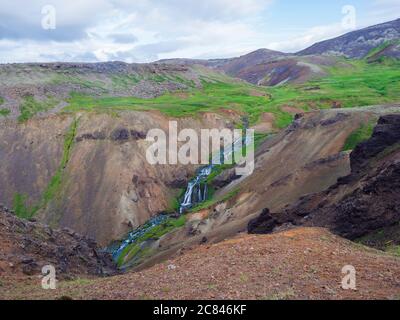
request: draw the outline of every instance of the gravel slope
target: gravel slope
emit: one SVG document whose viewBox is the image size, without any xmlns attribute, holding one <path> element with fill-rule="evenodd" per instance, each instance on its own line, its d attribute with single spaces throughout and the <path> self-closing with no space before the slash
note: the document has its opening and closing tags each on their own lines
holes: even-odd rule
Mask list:
<svg viewBox="0 0 400 320">
<path fill-rule="evenodd" d="M 333 235 L 324 229 L 300 228 L 270 235 L 240 235 L 233 239 L 211 246 L 204 245 L 180 254 L 173 259 L 141 272 L 122 275 L 104 279 L 75 281 L 59 283 L 58 289 L 54 291 L 45 291 L 40 288 L 38 277 L 11 283 L 11 278 L 3 282 L 0 298 L 32 299 L 57 299 L 61 298 L 86 299 L 305 299 L 400 299 L 400 259 L 369 248 L 358 245 Z M 352 264 L 357 270 L 357 291 L 348 291 L 341 288 L 342 275 L 341 271 L 344 266 Z"/>
</svg>

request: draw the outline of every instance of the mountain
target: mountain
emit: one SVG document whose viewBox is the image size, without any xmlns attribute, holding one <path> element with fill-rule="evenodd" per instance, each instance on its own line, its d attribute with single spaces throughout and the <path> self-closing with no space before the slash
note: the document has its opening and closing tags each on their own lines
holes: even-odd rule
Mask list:
<svg viewBox="0 0 400 320">
<path fill-rule="evenodd" d="M 398 195 L 400 191 L 400 114 L 390 114 L 381 116 L 370 139 L 357 145 L 350 157 L 350 164 L 351 170 L 350 174 L 339 179 L 338 182 L 323 192 L 310 194 L 289 206 L 279 213 L 269 214 L 268 210 L 249 224 L 249 231 L 253 233 L 268 233 L 277 227 L 286 224 L 329 228 L 335 233 L 343 237 L 353 240 L 363 237 L 364 241 L 378 233 L 383 235 L 380 239 L 384 240 L 386 235 L 386 246 L 383 244 L 383 249 L 396 248 L 400 243 L 400 236 L 392 231 L 399 230 L 400 216 L 400 199 Z M 385 242 L 381 241 L 380 246 Z"/>
<path fill-rule="evenodd" d="M 102 96 L 152 98 L 172 91 L 185 90 L 194 87 L 201 87 L 201 78 L 211 76 L 212 71 L 205 68 L 193 68 L 189 66 L 175 65 L 143 64 L 129 64 L 121 62 L 108 62 L 104 63 L 41 63 L 7 64 L 0 65 L 0 106 L 8 108 L 11 116 L 16 117 L 19 113 L 20 105 L 26 105 L 25 116 L 29 117 L 34 105 L 43 113 L 51 111 L 55 113 L 65 107 L 70 96 L 71 92 L 81 95 L 94 96 Z"/>
<path fill-rule="evenodd" d="M 207 60 L 195 59 L 174 59 L 160 60 L 156 63 L 167 64 L 171 64 L 194 65 L 196 64 L 201 65 L 224 72 L 225 73 L 230 76 L 241 78 L 239 74 L 249 68 L 255 67 L 259 64 L 264 63 L 289 56 L 289 55 L 282 52 L 275 51 L 267 49 L 260 49 L 245 55 L 239 57 L 223 59 L 211 59 Z"/>
<path fill-rule="evenodd" d="M 271 61 L 282 58 L 287 56 L 287 54 L 280 52 L 267 49 L 260 49 L 245 55 L 236 58 L 230 59 L 224 63 L 217 66 L 217 69 L 224 71 L 228 75 L 236 77 L 244 70 L 255 66 L 259 64 Z"/>
<path fill-rule="evenodd" d="M 262 49 L 236 59 L 232 59 L 218 68 L 228 74 L 254 84 L 266 86 L 274 86 L 286 83 L 304 83 L 311 79 L 319 78 L 327 75 L 326 67 L 334 67 L 338 64 L 343 64 L 343 61 L 336 59 L 337 56 L 344 56 L 358 59 L 369 57 L 370 62 L 379 60 L 382 57 L 386 57 L 398 59 L 400 55 L 399 43 L 400 39 L 400 19 L 374 26 L 348 33 L 337 38 L 321 42 L 314 45 L 293 55 Z"/>
<path fill-rule="evenodd" d="M 299 52 L 296 54 L 301 56 L 308 55 L 334 55 L 345 56 L 349 58 L 358 58 L 358 59 L 366 57 L 372 50 L 382 45 L 386 42 L 400 39 L 400 19 L 398 19 L 393 21 L 380 24 L 351 32 L 336 38 L 320 42 L 315 44 L 310 47 Z"/>
<path fill-rule="evenodd" d="M 400 40 L 393 40 L 387 42 L 373 50 L 366 57 L 368 62 L 378 62 L 382 60 L 384 58 L 396 59 L 400 59 Z"/>
<path fill-rule="evenodd" d="M 398 296 L 398 282 L 394 278 L 400 268 L 400 260 L 392 255 L 397 253 L 400 243 L 398 187 L 400 89 L 399 45 L 397 40 L 389 40 L 375 47 L 362 59 L 349 59 L 327 54 L 293 55 L 262 49 L 237 58 L 206 60 L 176 59 L 147 64 L 105 63 L 37 63 L 0 65 L 0 202 L 12 210 L 0 206 L 0 299 L 4 297 L 141 298 L 155 297 L 252 298 L 356 298 L 392 298 Z M 237 177 L 235 165 L 214 165 L 210 173 L 200 164 L 152 165 L 147 156 L 151 142 L 146 137 L 151 129 L 162 129 L 169 141 L 171 121 L 176 122 L 179 130 L 192 128 L 199 135 L 202 129 L 230 129 L 248 127 L 255 130 L 254 174 Z M 60 283 L 60 291 L 47 292 L 31 290 L 43 264 L 56 264 L 61 277 L 69 278 L 101 276 L 106 265 L 94 241 L 113 255 L 114 263 L 124 275 L 110 278 Z M 390 273 L 380 273 L 380 278 L 372 278 L 355 293 L 337 288 L 341 268 L 348 263 L 348 252 L 357 265 L 367 266 L 366 272 L 377 274 L 382 266 L 390 266 Z M 363 243 L 390 252 L 384 253 L 355 245 L 348 239 Z M 305 278 L 298 276 L 298 270 L 306 270 Z M 15 283 L 14 270 L 21 279 Z M 186 213 L 180 210 L 185 202 Z"/>
<path fill-rule="evenodd" d="M 326 67 L 334 67 L 339 64 L 343 67 L 343 61 L 337 59 L 338 55 L 358 59 L 370 57 L 369 62 L 376 61 L 382 57 L 388 57 L 398 59 L 400 55 L 399 43 L 400 37 L 400 19 L 396 20 L 348 33 L 336 38 L 317 43 L 310 47 L 295 54 L 291 54 L 265 49 L 260 49 L 245 55 L 236 58 L 203 60 L 199 59 L 177 59 L 161 60 L 156 63 L 191 65 L 200 65 L 220 71 L 230 76 L 238 78 L 257 85 L 268 86 L 274 86 L 289 83 L 303 83 L 309 80 L 327 76 Z"/>
<path fill-rule="evenodd" d="M 268 139 L 258 147 L 255 157 L 255 173 L 247 177 L 236 177 L 232 168 L 209 182 L 210 186 L 215 191 L 213 201 L 188 213 L 185 226 L 156 241 L 151 238 L 151 229 L 148 237 L 144 236 L 144 241 L 135 242 L 123 252 L 122 263 L 128 265 L 147 267 L 167 257 L 173 256 L 177 251 L 183 250 L 197 244 L 217 242 L 234 236 L 239 232 L 246 230 L 248 222 L 267 207 L 273 212 L 280 212 L 288 205 L 295 203 L 298 199 L 327 189 L 336 183 L 339 178 L 349 175 L 351 171 L 349 153 L 345 147 L 349 138 L 368 126 L 374 126 L 380 114 L 384 115 L 400 112 L 399 105 L 346 109 L 334 109 L 310 112 L 297 116 L 295 121 L 289 127 Z M 142 256 L 147 250 L 152 252 L 152 257 L 143 260 Z"/>
</svg>

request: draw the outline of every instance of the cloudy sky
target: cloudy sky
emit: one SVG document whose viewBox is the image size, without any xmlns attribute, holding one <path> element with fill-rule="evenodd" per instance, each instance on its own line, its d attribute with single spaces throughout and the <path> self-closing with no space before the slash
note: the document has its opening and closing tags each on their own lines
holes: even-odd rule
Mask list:
<svg viewBox="0 0 400 320">
<path fill-rule="evenodd" d="M 75 61 L 88 62 L 116 60 L 131 62 L 146 62 L 167 58 L 214 58 L 231 57 L 247 53 L 258 48 L 267 48 L 289 52 L 298 51 L 318 41 L 326 39 L 351 31 L 349 25 L 341 23 L 348 13 L 343 13 L 343 7 L 351 5 L 355 8 L 356 28 L 400 18 L 400 0 L 339 0 L 331 1 L 309 0 L 121 0 L 0 0 L 0 63 L 17 62 L 62 61 Z"/>
</svg>

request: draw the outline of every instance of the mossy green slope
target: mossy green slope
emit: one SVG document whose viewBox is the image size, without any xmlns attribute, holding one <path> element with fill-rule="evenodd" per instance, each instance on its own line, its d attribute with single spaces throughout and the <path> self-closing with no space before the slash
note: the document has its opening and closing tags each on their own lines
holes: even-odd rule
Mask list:
<svg viewBox="0 0 400 320">
<path fill-rule="evenodd" d="M 371 64 L 364 60 L 353 60 L 343 59 L 343 67 L 324 67 L 329 76 L 299 85 L 290 84 L 271 88 L 254 86 L 240 81 L 234 81 L 223 78 L 215 80 L 203 79 L 203 88 L 192 88 L 188 91 L 177 93 L 169 93 L 153 99 L 143 99 L 131 97 L 95 97 L 74 93 L 70 96 L 69 105 L 64 111 L 72 112 L 85 110 L 89 111 L 124 110 L 158 110 L 172 117 L 194 116 L 197 112 L 217 112 L 223 109 L 236 110 L 248 115 L 251 123 L 256 123 L 262 113 L 266 112 L 275 114 L 275 128 L 284 128 L 292 121 L 293 115 L 283 111 L 283 107 L 288 106 L 307 111 L 314 109 L 322 109 L 337 106 L 345 108 L 369 105 L 400 102 L 400 61 L 389 61 Z"/>
<path fill-rule="evenodd" d="M 62 185 L 64 172 L 70 158 L 77 129 L 79 121 L 80 120 L 76 119 L 72 123 L 68 131 L 65 135 L 64 140 L 63 155 L 60 163 L 57 170 L 53 176 L 43 192 L 40 200 L 35 204 L 31 206 L 26 205 L 28 199 L 28 195 L 17 193 L 14 196 L 13 205 L 13 209 L 17 216 L 21 218 L 29 219 L 36 215 L 39 210 L 46 207 L 49 202 L 55 197 L 57 193 L 60 189 Z"/>
</svg>

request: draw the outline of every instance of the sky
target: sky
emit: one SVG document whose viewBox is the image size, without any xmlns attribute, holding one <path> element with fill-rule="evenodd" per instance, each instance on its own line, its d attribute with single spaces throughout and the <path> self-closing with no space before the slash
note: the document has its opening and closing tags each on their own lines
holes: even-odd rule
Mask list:
<svg viewBox="0 0 400 320">
<path fill-rule="evenodd" d="M 148 62 L 170 58 L 223 58 L 239 56 L 261 48 L 266 48 L 287 52 L 295 52 L 305 48 L 316 42 L 332 38 L 356 29 L 400 18 L 400 0 L 338 0 L 332 1 L 310 0 L 128 0 L 0 0 L 0 63 L 25 62 L 54 62 L 58 61 L 85 62 L 111 61 L 140 62 Z"/>
</svg>

